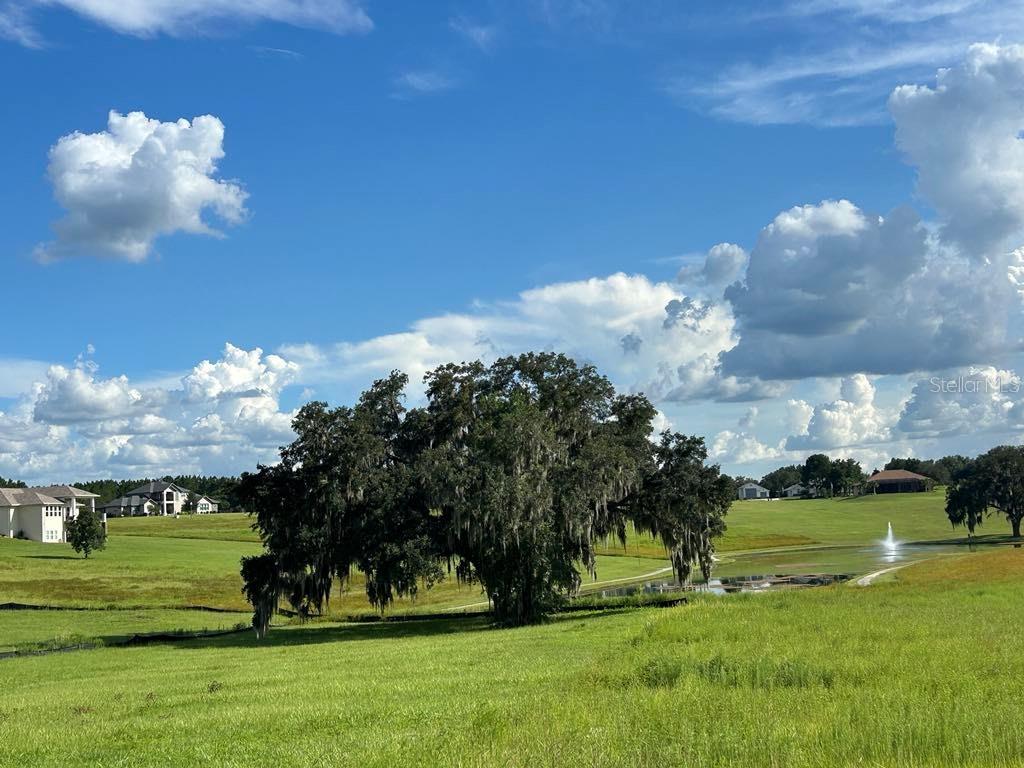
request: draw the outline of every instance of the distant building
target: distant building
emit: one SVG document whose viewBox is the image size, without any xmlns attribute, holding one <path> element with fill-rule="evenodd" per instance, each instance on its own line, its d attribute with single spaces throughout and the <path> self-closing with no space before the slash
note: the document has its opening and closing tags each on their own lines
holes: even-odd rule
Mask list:
<svg viewBox="0 0 1024 768">
<path fill-rule="evenodd" d="M 31 488 L 0 488 L 0 535 L 12 538 L 22 538 L 45 543 L 66 542 L 66 522 L 76 519 L 82 507 L 86 505 L 95 510 L 96 494 L 66 485 Z"/>
<path fill-rule="evenodd" d="M 190 511 L 197 514 L 217 513 L 219 506 L 218 502 L 204 495 L 194 493 L 187 489 L 170 482 L 154 481 L 130 490 L 125 496 L 100 506 L 110 515 L 116 510 L 116 516 L 157 515 L 177 515 L 182 513 L 191 493 L 196 507 Z"/>
<path fill-rule="evenodd" d="M 742 500 L 753 499 L 766 499 L 770 498 L 770 491 L 757 483 L 749 482 L 740 486 L 737 493 L 738 498 Z"/>
<path fill-rule="evenodd" d="M 795 483 L 783 489 L 781 496 L 788 498 L 798 497 L 802 496 L 809 495 L 809 489 L 800 483 Z"/>
<path fill-rule="evenodd" d="M 876 493 L 890 493 L 921 492 L 929 490 L 933 487 L 935 481 L 931 478 L 912 472 L 900 469 L 885 470 L 874 473 L 866 482 L 867 492 Z"/>
<path fill-rule="evenodd" d="M 96 508 L 109 517 L 140 516 L 161 515 L 161 506 L 150 498 L 136 495 L 137 496 L 126 496 L 118 498 L 100 505 Z"/>
</svg>

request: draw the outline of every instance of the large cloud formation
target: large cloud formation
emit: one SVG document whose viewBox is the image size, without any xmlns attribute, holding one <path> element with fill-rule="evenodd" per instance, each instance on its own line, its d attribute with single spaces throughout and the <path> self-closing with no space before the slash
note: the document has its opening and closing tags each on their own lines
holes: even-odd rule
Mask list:
<svg viewBox="0 0 1024 768">
<path fill-rule="evenodd" d="M 292 440 L 291 421 L 295 412 L 280 408 L 281 392 L 296 379 L 299 369 L 295 363 L 258 349 L 244 350 L 227 343 L 220 360 L 200 362 L 173 387 L 133 385 L 126 376 L 103 378 L 93 361 L 81 358 L 72 366 L 52 366 L 44 378 L 5 412 L 0 410 L 0 475 L 44 482 L 110 475 L 153 476 L 183 472 L 235 473 L 275 457 L 277 447 Z"/>
<path fill-rule="evenodd" d="M 1022 132 L 1024 128 L 1024 54 L 1019 47 L 974 46 L 959 69 L 940 73 L 934 88 L 899 88 L 890 99 L 900 149 L 918 169 L 920 193 L 938 214 L 929 221 L 907 206 L 880 217 L 840 198 L 792 208 L 773 218 L 750 250 L 724 242 L 710 250 L 701 266 L 684 269 L 673 282 L 626 274 L 541 286 L 496 304 L 425 318 L 400 333 L 327 345 L 287 344 L 274 355 L 227 346 L 220 360 L 200 363 L 173 388 L 145 388 L 120 377 L 102 378 L 87 364 L 54 368 L 0 419 L 0 474 L 22 466 L 39 475 L 56 466 L 120 466 L 155 475 L 157 468 L 238 471 L 271 454 L 290 434 L 290 412 L 280 407 L 281 391 L 291 383 L 353 396 L 374 378 L 396 367 L 410 373 L 414 398 L 423 373 L 440 363 L 552 348 L 596 365 L 623 390 L 644 391 L 672 417 L 677 403 L 775 398 L 797 382 L 819 379 L 824 401 L 814 405 L 791 392 L 783 431 L 768 439 L 754 433 L 772 421 L 753 412 L 728 428 L 712 427 L 711 453 L 723 462 L 769 462 L 821 450 L 875 461 L 911 441 L 982 432 L 1007 433 L 1024 427 L 1024 410 L 1011 357 L 1019 354 L 1024 222 Z M 97 226 L 111 212 L 83 198 L 88 238 L 106 242 L 134 242 L 146 251 L 161 227 Z M 242 212 L 241 193 L 201 172 L 199 201 L 225 194 L 229 211 Z M 932 392 L 929 373 L 991 382 L 984 394 L 949 387 Z M 152 201 L 141 174 L 128 194 L 144 211 Z M 192 217 L 171 218 L 177 230 L 196 225 L 206 204 L 192 203 Z M 101 173 L 116 185 L 124 179 L 116 167 Z M 901 386 L 899 399 L 878 384 Z M 94 137 L 79 137 L 88 153 Z"/>
<path fill-rule="evenodd" d="M 893 374 L 985 363 L 1010 348 L 1019 320 L 1022 251 L 1017 251 L 1024 223 L 1024 47 L 972 46 L 962 67 L 940 71 L 935 88 L 902 86 L 890 98 L 898 145 L 918 171 L 919 191 L 939 212 L 938 228 L 922 223 L 916 213 L 903 207 L 884 217 L 866 213 L 844 199 L 794 208 L 779 215 L 761 234 L 751 253 L 745 278 L 724 292 L 734 310 L 740 342 L 722 357 L 724 372 L 773 380 L 858 373 Z"/>
<path fill-rule="evenodd" d="M 107 131 L 91 134 L 73 133 L 63 137 L 50 149 L 48 174 L 57 200 L 68 213 L 54 225 L 58 240 L 39 246 L 37 256 L 44 260 L 71 255 L 106 255 L 139 262 L 148 256 L 157 237 L 178 232 L 212 235 L 220 234 L 203 217 L 210 210 L 229 225 L 238 223 L 244 218 L 246 193 L 238 183 L 216 179 L 217 162 L 223 157 L 224 126 L 218 118 L 209 115 L 173 122 L 161 122 L 136 111 L 125 116 L 114 111 L 109 114 Z"/>
<path fill-rule="evenodd" d="M 301 344 L 286 346 L 281 352 L 302 365 L 306 376 L 322 379 L 365 381 L 395 367 L 407 372 L 416 383 L 427 370 L 443 362 L 494 357 L 531 350 L 558 350 L 595 365 L 623 389 L 643 391 L 658 401 L 680 401 L 698 398 L 741 400 L 775 394 L 777 389 L 752 378 L 722 376 L 717 363 L 719 354 L 736 344 L 731 316 L 725 304 L 702 301 L 686 295 L 680 286 L 622 273 L 603 278 L 554 284 L 522 292 L 515 300 L 477 309 L 474 313 L 451 314 L 419 320 L 410 330 L 359 342 L 345 342 L 326 347 Z"/>
<path fill-rule="evenodd" d="M 979 258 L 1001 248 L 1007 239 L 1019 235 L 1024 227 L 1024 142 L 1020 136 L 1024 123 L 1024 47 L 977 44 L 970 47 L 963 65 L 938 71 L 935 86 L 904 85 L 895 90 L 888 103 L 896 125 L 896 143 L 918 169 L 919 193 L 936 207 L 944 219 L 944 236 L 958 245 L 968 254 Z"/>
</svg>

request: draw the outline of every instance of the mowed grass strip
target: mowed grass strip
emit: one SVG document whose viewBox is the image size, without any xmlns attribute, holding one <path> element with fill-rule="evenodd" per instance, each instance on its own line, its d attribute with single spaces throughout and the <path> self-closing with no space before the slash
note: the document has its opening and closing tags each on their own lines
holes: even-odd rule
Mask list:
<svg viewBox="0 0 1024 768">
<path fill-rule="evenodd" d="M 172 516 L 109 518 L 108 530 L 111 535 L 124 536 L 154 536 L 164 538 L 208 539 L 229 541 L 260 542 L 259 535 L 251 528 L 253 519 L 244 513 L 220 513 L 211 515 L 182 515 L 176 518 Z"/>
<path fill-rule="evenodd" d="M 0 539 L 0 601 L 50 605 L 125 609 L 203 606 L 244 611 L 247 606 L 240 590 L 239 561 L 242 556 L 260 551 L 259 544 L 233 541 L 126 536 L 111 534 L 106 549 L 85 560 L 66 545 Z"/>
<path fill-rule="evenodd" d="M 260 644 L 250 634 L 142 648 L 108 649 L 0 662 L 0 765 L 389 765 L 810 766 L 1018 766 L 1024 756 L 1024 733 L 1017 726 L 1024 659 L 1019 652 L 1019 629 L 1024 621 L 1024 549 L 971 553 L 907 568 L 895 582 L 865 589 L 849 586 L 697 600 L 688 606 L 558 618 L 545 625 L 513 630 L 492 629 L 482 620 L 426 621 L 395 625 L 313 625 L 276 630 Z"/>
<path fill-rule="evenodd" d="M 251 612 L 228 613 L 188 610 L 160 609 L 140 609 L 136 610 L 59 610 L 51 611 L 17 610 L 0 612 L 0 652 L 38 648 L 58 648 L 83 643 L 115 644 L 135 635 L 148 633 L 214 631 L 229 629 L 241 624 L 249 625 Z"/>
</svg>

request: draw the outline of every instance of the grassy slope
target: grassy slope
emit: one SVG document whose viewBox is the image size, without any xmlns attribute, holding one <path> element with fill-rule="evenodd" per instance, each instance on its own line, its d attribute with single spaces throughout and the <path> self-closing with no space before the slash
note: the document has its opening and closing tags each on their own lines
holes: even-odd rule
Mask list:
<svg viewBox="0 0 1024 768">
<path fill-rule="evenodd" d="M 913 566 L 889 584 L 863 589 L 852 586 L 700 600 L 688 607 L 558 619 L 545 626 L 495 631 L 476 621 L 427 621 L 404 625 L 298 627 L 276 631 L 261 645 L 247 635 L 178 645 L 93 651 L 0 662 L 0 765 L 437 765 L 628 765 L 748 766 L 921 765 L 942 766 L 1019 764 L 1024 753 L 1016 682 L 1024 672 L 1018 633 L 1024 619 L 1024 551 L 1007 548 Z"/>
<path fill-rule="evenodd" d="M 106 616 L 99 610 L 87 612 L 0 612 L 0 651 L 28 642 L 46 642 L 62 636 L 113 639 L 120 635 L 176 629 L 221 628 L 247 619 L 249 608 L 242 594 L 238 570 L 240 557 L 261 551 L 245 515 L 232 514 L 196 517 L 112 519 L 107 549 L 85 560 L 64 546 L 0 538 L 0 601 L 109 610 Z M 394 613 L 428 612 L 474 604 L 483 600 L 479 586 L 461 585 L 451 578 L 429 590 L 422 590 L 416 599 L 400 598 L 390 611 Z M 598 563 L 598 582 L 634 578 L 667 566 L 667 561 L 623 556 L 601 556 Z M 347 590 L 336 589 L 330 606 L 332 615 L 339 616 L 373 611 L 365 596 L 362 574 L 354 573 Z M 198 605 L 241 613 L 221 615 L 187 610 Z M 587 576 L 585 587 L 594 582 Z"/>
<path fill-rule="evenodd" d="M 964 537 L 963 529 L 953 530 L 944 514 L 944 489 L 940 488 L 927 493 L 865 496 L 856 498 L 765 501 L 736 501 L 726 517 L 727 532 L 717 545 L 718 550 L 724 553 L 793 546 L 858 544 L 877 541 L 885 535 L 887 524 L 891 521 L 901 541 L 932 541 Z M 625 551 L 617 542 L 608 542 L 601 551 L 644 556 L 663 556 L 663 546 L 649 537 L 631 532 Z M 1004 533 L 1005 524 L 994 519 L 988 523 L 988 533 Z"/>
</svg>

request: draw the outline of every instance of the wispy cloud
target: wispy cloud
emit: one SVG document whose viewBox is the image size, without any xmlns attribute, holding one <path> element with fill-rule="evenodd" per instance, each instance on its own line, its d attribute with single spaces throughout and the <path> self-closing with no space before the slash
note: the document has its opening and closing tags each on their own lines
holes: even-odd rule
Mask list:
<svg viewBox="0 0 1024 768">
<path fill-rule="evenodd" d="M 497 32 L 497 27 L 475 23 L 462 16 L 449 19 L 449 27 L 476 47 L 485 52 L 492 50 Z"/>
<path fill-rule="evenodd" d="M 263 46 L 248 46 L 251 51 L 262 57 L 269 58 L 281 58 L 295 60 L 299 60 L 305 58 L 303 54 L 289 49 Z"/>
<path fill-rule="evenodd" d="M 0 0 L 0 35 L 29 47 L 39 47 L 42 39 L 33 26 L 35 12 L 53 7 L 61 7 L 120 33 L 144 37 L 162 34 L 189 35 L 216 25 L 270 21 L 306 28 L 323 29 L 339 34 L 366 33 L 373 29 L 373 22 L 357 0 L 216 0 L 179 0 L 155 2 L 151 0 L 6 0 Z"/>
<path fill-rule="evenodd" d="M 768 9 L 761 7 L 747 23 L 770 22 L 795 41 L 784 54 L 736 56 L 712 75 L 678 71 L 664 79 L 664 90 L 682 102 L 725 119 L 754 123 L 808 123 L 822 125 L 849 125 L 887 121 L 885 101 L 892 88 L 903 82 L 919 79 L 932 69 L 957 62 L 972 42 L 997 39 L 1015 40 L 1024 36 L 1024 1 L 994 2 L 987 0 L 929 0 L 914 3 L 886 0 L 799 0 Z"/>
<path fill-rule="evenodd" d="M 26 8 L 18 3 L 8 3 L 0 6 L 0 39 L 10 40 L 28 48 L 42 48 L 42 39 L 31 25 Z"/>
<path fill-rule="evenodd" d="M 437 70 L 420 69 L 422 70 L 409 70 L 401 73 L 394 78 L 395 95 L 399 97 L 415 94 L 428 94 L 441 92 L 453 89 L 458 82 L 448 75 Z"/>
</svg>

